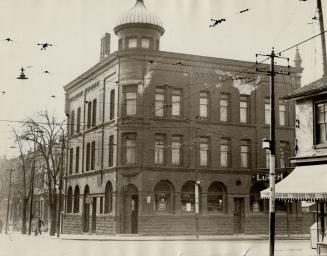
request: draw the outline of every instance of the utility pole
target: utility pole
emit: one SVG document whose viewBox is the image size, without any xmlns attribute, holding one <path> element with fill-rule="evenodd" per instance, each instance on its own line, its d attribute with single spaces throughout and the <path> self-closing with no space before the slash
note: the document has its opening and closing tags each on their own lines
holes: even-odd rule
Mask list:
<svg viewBox="0 0 327 256">
<path fill-rule="evenodd" d="M 61 216 L 62 206 L 61 208 L 62 200 L 62 188 L 63 170 L 64 150 L 65 146 L 65 139 L 64 134 L 63 132 L 62 139 L 61 156 L 60 168 L 59 177 L 59 198 L 58 207 L 57 224 L 57 237 L 61 236 L 60 235 L 61 220 Z"/>
<path fill-rule="evenodd" d="M 10 172 L 9 181 L 9 186 L 8 197 L 7 208 L 6 219 L 6 223 L 5 234 L 8 234 L 8 225 L 9 213 L 10 203 L 11 189 L 11 185 L 12 173 L 14 170 L 12 168 L 8 171 Z"/>
<path fill-rule="evenodd" d="M 199 238 L 199 190 L 198 171 L 198 161 L 199 147 L 197 131 L 196 129 L 195 134 L 195 219 L 196 237 L 197 241 Z"/>
<path fill-rule="evenodd" d="M 286 75 L 290 75 L 290 72 L 282 72 L 284 71 L 276 72 L 275 69 L 275 58 L 287 59 L 288 63 L 290 58 L 284 58 L 276 55 L 274 51 L 274 47 L 273 46 L 271 53 L 267 55 L 256 54 L 256 57 L 260 56 L 264 56 L 270 58 L 271 62 L 270 63 L 270 71 L 264 70 L 260 70 L 258 67 L 258 61 L 256 61 L 257 66 L 256 71 L 259 72 L 269 74 L 271 78 L 270 83 L 270 109 L 271 113 L 270 118 L 270 138 L 269 143 L 270 155 L 269 178 L 269 187 L 270 191 L 269 206 L 269 256 L 274 256 L 275 246 L 275 153 L 276 149 L 275 126 L 276 126 L 275 119 L 275 79 L 276 74 Z M 289 63 L 288 64 L 287 68 L 290 68 Z"/>
<path fill-rule="evenodd" d="M 34 187 L 34 178 L 36 166 L 35 151 L 36 149 L 35 145 L 35 141 L 34 143 L 33 160 L 33 168 L 31 174 L 31 182 L 30 186 L 31 196 L 30 200 L 29 217 L 29 227 L 28 234 L 31 235 L 32 229 L 33 206 Z"/>
<path fill-rule="evenodd" d="M 326 47 L 326 43 L 324 29 L 323 14 L 321 0 L 317 0 L 317 6 L 319 17 L 319 21 L 321 37 L 322 49 L 323 67 L 323 76 L 326 76 L 327 74 L 327 60 Z"/>
</svg>

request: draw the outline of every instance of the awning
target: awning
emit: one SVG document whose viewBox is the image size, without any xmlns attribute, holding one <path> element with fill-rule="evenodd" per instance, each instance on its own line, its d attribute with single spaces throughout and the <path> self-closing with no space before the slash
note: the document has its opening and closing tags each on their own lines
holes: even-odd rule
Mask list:
<svg viewBox="0 0 327 256">
<path fill-rule="evenodd" d="M 276 199 L 283 200 L 289 200 L 312 201 L 327 201 L 327 164 L 321 165 L 297 166 L 288 176 L 276 184 L 275 191 Z M 269 187 L 261 192 L 261 198 L 270 198 L 270 192 Z"/>
</svg>

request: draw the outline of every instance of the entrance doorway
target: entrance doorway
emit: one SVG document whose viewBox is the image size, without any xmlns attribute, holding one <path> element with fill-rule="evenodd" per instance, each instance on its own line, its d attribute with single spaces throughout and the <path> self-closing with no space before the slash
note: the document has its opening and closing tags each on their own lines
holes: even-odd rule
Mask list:
<svg viewBox="0 0 327 256">
<path fill-rule="evenodd" d="M 95 233 L 96 231 L 96 213 L 97 203 L 97 199 L 98 198 L 94 197 L 92 199 L 92 225 L 91 223 L 92 228 L 92 232 Z"/>
<path fill-rule="evenodd" d="M 244 198 L 234 198 L 234 233 L 238 234 L 243 233 L 244 233 L 245 212 L 244 203 Z"/>
<path fill-rule="evenodd" d="M 83 232 L 89 232 L 89 228 L 90 210 L 90 202 L 89 193 L 90 195 L 89 187 L 90 186 L 86 185 L 84 190 L 83 207 Z"/>
<path fill-rule="evenodd" d="M 124 202 L 123 223 L 123 233 L 128 234 L 132 233 L 133 234 L 139 233 L 138 232 L 138 208 L 139 200 L 138 191 L 135 185 L 131 184 L 130 184 L 125 188 L 124 195 Z"/>
</svg>

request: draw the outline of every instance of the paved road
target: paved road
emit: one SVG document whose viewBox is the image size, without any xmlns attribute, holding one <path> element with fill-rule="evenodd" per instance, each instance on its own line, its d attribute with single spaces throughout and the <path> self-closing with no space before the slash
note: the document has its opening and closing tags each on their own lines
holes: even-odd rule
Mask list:
<svg viewBox="0 0 327 256">
<path fill-rule="evenodd" d="M 188 256 L 243 256 L 247 252 L 246 256 L 264 256 L 268 255 L 268 241 L 91 241 L 63 240 L 48 237 L 48 235 L 36 236 L 23 236 L 19 234 L 6 235 L 0 234 L 0 256 L 89 256 Z M 316 251 L 310 249 L 309 240 L 280 240 L 276 242 L 276 256 L 311 256 L 316 255 Z"/>
</svg>

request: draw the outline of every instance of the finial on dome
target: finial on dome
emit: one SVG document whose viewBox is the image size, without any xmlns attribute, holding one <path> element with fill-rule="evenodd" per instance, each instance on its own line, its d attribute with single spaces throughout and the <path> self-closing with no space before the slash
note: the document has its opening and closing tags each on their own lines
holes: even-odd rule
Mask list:
<svg viewBox="0 0 327 256">
<path fill-rule="evenodd" d="M 300 54 L 298 46 L 296 48 L 296 52 L 294 58 L 294 63 L 295 67 L 301 67 L 302 60 Z"/>
</svg>

